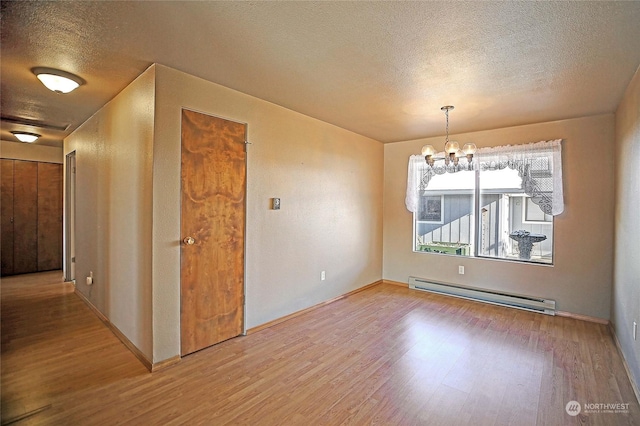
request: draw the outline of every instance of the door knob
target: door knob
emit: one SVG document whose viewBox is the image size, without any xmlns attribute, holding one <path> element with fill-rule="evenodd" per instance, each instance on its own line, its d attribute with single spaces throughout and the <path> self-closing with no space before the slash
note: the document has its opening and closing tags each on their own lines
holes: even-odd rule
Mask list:
<svg viewBox="0 0 640 426">
<path fill-rule="evenodd" d="M 190 237 L 185 237 L 183 241 L 186 245 L 193 245 L 195 243 L 195 239 L 194 238 L 189 236 Z"/>
</svg>

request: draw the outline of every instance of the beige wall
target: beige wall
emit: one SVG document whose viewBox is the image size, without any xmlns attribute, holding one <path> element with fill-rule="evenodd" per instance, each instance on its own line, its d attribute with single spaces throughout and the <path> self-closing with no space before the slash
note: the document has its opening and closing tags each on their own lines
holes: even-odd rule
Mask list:
<svg viewBox="0 0 640 426">
<path fill-rule="evenodd" d="M 633 337 L 633 320 L 640 326 L 640 258 L 638 245 L 640 240 L 640 170 L 639 166 L 640 156 L 640 67 L 627 89 L 625 95 L 616 112 L 616 189 L 614 281 L 612 303 L 612 321 L 626 360 L 629 366 L 636 385 L 640 385 L 640 330 L 635 341 Z"/>
<path fill-rule="evenodd" d="M 0 143 L 0 157 L 3 158 L 23 160 L 54 163 L 63 164 L 63 149 L 61 148 L 52 147 L 19 142 L 14 142 L 2 140 Z"/>
<path fill-rule="evenodd" d="M 150 68 L 67 138 L 64 142 L 64 154 L 76 150 L 77 190 L 76 274 L 77 290 L 84 294 L 150 361 L 152 357 L 151 291 L 152 169 L 153 119 L 154 111 L 154 69 Z M 87 287 L 85 278 L 92 270 L 95 284 Z"/>
<path fill-rule="evenodd" d="M 609 319 L 613 265 L 614 175 L 614 152 L 610 148 L 614 142 L 614 115 L 604 115 L 455 135 L 451 138 L 464 143 L 473 141 L 480 147 L 527 143 L 562 138 L 565 211 L 555 218 L 554 239 L 554 266 L 542 266 L 515 262 L 412 252 L 412 215 L 404 205 L 408 157 L 419 152 L 425 143 L 443 147 L 443 137 L 402 142 L 385 145 L 384 222 L 384 278 L 406 283 L 410 275 L 443 282 L 555 299 L 558 310 Z M 465 275 L 458 275 L 458 265 L 465 265 Z"/>
<path fill-rule="evenodd" d="M 180 133 L 181 108 L 186 108 L 248 124 L 247 193 L 246 272 L 246 327 L 250 328 L 330 299 L 380 279 L 382 272 L 382 217 L 383 145 L 378 142 L 267 102 L 163 66 L 158 65 L 153 184 L 154 197 L 153 280 L 154 362 L 179 354 L 180 272 Z M 271 197 L 281 197 L 282 210 L 270 210 Z M 326 281 L 320 281 L 321 270 L 326 270 Z"/>
<path fill-rule="evenodd" d="M 286 109 L 160 65 L 152 67 L 65 140 L 64 153 L 76 150 L 77 170 L 77 267 L 78 289 L 133 343 L 154 363 L 180 354 L 180 140 L 181 108 L 188 108 L 248 124 L 248 137 L 251 143 L 248 154 L 246 276 L 246 327 L 250 328 L 322 302 L 381 279 L 382 271 L 382 221 L 383 147 L 380 143 Z M 270 210 L 271 197 L 282 198 L 282 210 Z M 94 272 L 95 284 L 89 287 L 84 282 L 90 270 Z M 319 280 L 321 270 L 326 270 L 326 281 Z"/>
</svg>

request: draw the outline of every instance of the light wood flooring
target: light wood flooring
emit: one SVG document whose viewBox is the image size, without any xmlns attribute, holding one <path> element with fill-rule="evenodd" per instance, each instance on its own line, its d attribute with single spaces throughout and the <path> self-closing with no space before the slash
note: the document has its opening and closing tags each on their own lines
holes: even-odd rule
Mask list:
<svg viewBox="0 0 640 426">
<path fill-rule="evenodd" d="M 183 358 L 178 364 L 150 374 L 74 293 L 71 285 L 62 283 L 60 272 L 3 278 L 1 284 L 1 415 L 3 424 L 108 425 L 238 424 L 247 425 L 336 425 L 340 424 L 419 425 L 640 425 L 640 409 L 607 326 L 566 318 L 548 316 L 410 290 L 384 283 L 248 336 L 236 338 Z M 629 403 L 627 413 L 584 413 L 587 403 Z M 572 418 L 564 409 L 572 399 L 582 404 L 583 412 Z"/>
</svg>

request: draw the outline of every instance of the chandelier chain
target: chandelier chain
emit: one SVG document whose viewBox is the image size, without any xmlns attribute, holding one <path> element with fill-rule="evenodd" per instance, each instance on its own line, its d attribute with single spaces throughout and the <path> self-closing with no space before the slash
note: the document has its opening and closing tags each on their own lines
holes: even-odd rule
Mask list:
<svg viewBox="0 0 640 426">
<path fill-rule="evenodd" d="M 446 143 L 450 142 L 449 141 L 449 108 L 445 109 L 446 121 Z"/>
</svg>

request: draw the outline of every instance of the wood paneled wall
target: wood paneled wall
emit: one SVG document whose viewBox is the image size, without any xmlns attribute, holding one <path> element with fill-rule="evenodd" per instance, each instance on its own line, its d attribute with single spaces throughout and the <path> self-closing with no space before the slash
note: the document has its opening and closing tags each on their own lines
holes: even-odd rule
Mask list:
<svg viewBox="0 0 640 426">
<path fill-rule="evenodd" d="M 62 165 L 58 164 L 6 159 L 1 159 L 1 219 L 2 249 L 1 276 L 59 269 L 62 269 Z"/>
</svg>

